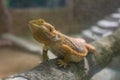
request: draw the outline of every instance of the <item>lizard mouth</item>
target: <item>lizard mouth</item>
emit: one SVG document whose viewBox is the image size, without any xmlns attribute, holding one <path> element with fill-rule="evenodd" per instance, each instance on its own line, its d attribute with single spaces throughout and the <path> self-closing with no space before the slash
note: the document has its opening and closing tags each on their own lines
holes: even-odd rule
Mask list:
<svg viewBox="0 0 120 80">
<path fill-rule="evenodd" d="M 44 22 L 41 20 L 33 20 L 29 22 L 29 24 L 35 27 L 36 27 L 40 28 L 41 24 L 42 26 Z"/>
<path fill-rule="evenodd" d="M 43 31 L 48 29 L 44 26 L 44 22 L 46 22 L 42 19 L 38 19 L 36 20 L 32 20 L 29 22 L 29 26 L 31 30 L 37 30 L 38 29 Z"/>
</svg>

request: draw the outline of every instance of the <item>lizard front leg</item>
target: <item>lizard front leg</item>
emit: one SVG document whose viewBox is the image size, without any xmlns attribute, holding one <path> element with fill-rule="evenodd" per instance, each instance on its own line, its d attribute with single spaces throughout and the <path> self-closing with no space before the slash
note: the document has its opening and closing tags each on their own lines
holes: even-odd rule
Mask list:
<svg viewBox="0 0 120 80">
<path fill-rule="evenodd" d="M 43 61 L 47 61 L 49 58 L 47 54 L 48 50 L 48 49 L 44 44 L 43 49 L 43 53 L 42 51 L 43 55 L 42 53 Z"/>
</svg>

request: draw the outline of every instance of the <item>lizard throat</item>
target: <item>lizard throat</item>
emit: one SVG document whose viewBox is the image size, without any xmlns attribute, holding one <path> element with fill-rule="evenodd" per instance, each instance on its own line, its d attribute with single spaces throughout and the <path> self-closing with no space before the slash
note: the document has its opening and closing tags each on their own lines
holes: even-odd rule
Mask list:
<svg viewBox="0 0 120 80">
<path fill-rule="evenodd" d="M 54 34 L 47 33 L 46 31 L 46 33 L 41 31 L 36 31 L 32 33 L 34 34 L 33 35 L 35 39 L 41 43 L 48 45 L 53 44 L 57 44 L 55 43 L 61 40 L 61 38 L 59 37 L 60 36 L 54 33 Z"/>
</svg>

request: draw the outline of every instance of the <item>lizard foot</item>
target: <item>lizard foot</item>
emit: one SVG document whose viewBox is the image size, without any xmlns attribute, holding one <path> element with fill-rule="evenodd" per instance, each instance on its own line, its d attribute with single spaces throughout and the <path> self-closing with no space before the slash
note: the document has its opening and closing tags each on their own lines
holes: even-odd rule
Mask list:
<svg viewBox="0 0 120 80">
<path fill-rule="evenodd" d="M 47 57 L 43 57 L 43 62 L 48 61 L 50 59 Z"/>
<path fill-rule="evenodd" d="M 58 60 L 58 64 L 61 68 L 62 67 L 66 68 L 68 64 L 62 60 L 60 59 Z"/>
</svg>

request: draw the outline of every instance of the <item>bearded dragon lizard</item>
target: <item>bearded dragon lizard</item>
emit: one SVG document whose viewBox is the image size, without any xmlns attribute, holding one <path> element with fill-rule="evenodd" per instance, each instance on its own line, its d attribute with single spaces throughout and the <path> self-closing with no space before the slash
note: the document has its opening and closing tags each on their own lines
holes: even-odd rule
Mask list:
<svg viewBox="0 0 120 80">
<path fill-rule="evenodd" d="M 56 57 L 61 57 L 64 59 L 60 59 L 58 62 L 59 66 L 61 66 L 66 67 L 69 63 L 70 62 L 80 62 L 83 58 L 87 56 L 89 50 L 90 50 L 94 51 L 95 49 L 95 47 L 87 43 L 86 42 L 84 39 L 80 38 L 73 38 L 65 35 L 60 32 L 54 28 L 55 27 L 42 19 L 37 19 L 35 20 L 31 20 L 29 23 L 30 29 L 32 33 L 34 38 L 41 43 L 44 44 L 43 49 L 43 61 L 45 61 L 49 59 L 47 53 L 49 49 L 54 55 L 58 56 Z"/>
</svg>

